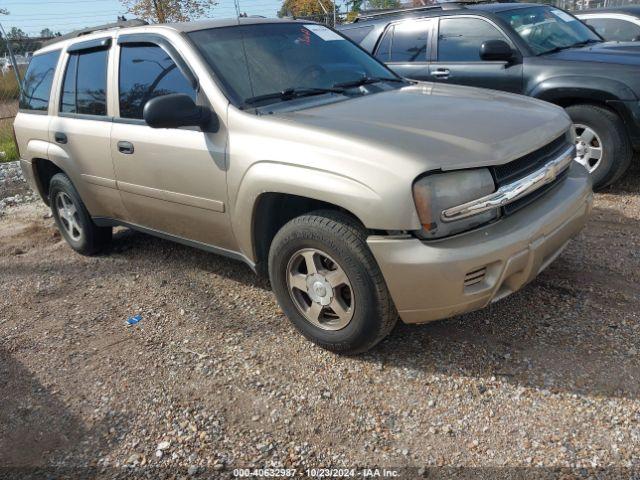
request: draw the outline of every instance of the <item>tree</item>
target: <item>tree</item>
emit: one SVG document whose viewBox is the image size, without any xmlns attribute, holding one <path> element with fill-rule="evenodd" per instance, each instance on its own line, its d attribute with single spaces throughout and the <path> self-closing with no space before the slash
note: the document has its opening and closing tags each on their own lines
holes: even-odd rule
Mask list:
<svg viewBox="0 0 640 480">
<path fill-rule="evenodd" d="M 283 17 L 292 15 L 295 16 L 309 16 L 329 13 L 333 11 L 333 2 L 330 0 L 285 0 L 278 14 L 279 17 Z"/>
<path fill-rule="evenodd" d="M 385 9 L 396 8 L 400 7 L 400 0 L 368 0 L 367 4 L 369 9 Z"/>
<path fill-rule="evenodd" d="M 139 18 L 157 23 L 188 21 L 208 14 L 218 2 L 215 0 L 121 0 L 124 6 L 128 7 L 130 13 L 134 14 Z"/>
<path fill-rule="evenodd" d="M 53 37 L 54 36 L 54 32 L 51 29 L 47 28 L 43 28 L 40 33 L 40 37 L 47 38 Z"/>
<path fill-rule="evenodd" d="M 23 30 L 15 26 L 11 28 L 7 34 L 7 38 L 11 39 L 12 40 L 23 40 L 29 37 L 27 35 Z"/>
</svg>

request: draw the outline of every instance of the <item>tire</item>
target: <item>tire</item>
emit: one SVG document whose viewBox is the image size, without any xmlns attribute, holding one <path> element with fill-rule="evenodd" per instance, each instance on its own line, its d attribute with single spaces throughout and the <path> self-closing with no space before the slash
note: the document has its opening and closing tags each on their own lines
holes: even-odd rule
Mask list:
<svg viewBox="0 0 640 480">
<path fill-rule="evenodd" d="M 567 107 L 566 110 L 573 122 L 575 131 L 578 135 L 585 131 L 583 126 L 595 132 L 596 138 L 589 144 L 577 142 L 578 157 L 585 166 L 592 165 L 589 169 L 595 167 L 591 172 L 594 189 L 601 189 L 617 181 L 625 172 L 631 163 L 633 152 L 624 124 L 617 114 L 605 108 L 593 105 L 581 104 Z M 595 145 L 601 144 L 601 158 L 599 163 L 591 164 L 586 158 L 589 154 L 581 156 L 580 153 L 586 151 L 586 147 Z"/>
<path fill-rule="evenodd" d="M 397 322 L 398 315 L 381 272 L 366 242 L 366 231 L 355 219 L 344 213 L 328 210 L 320 210 L 295 218 L 283 226 L 275 236 L 269 251 L 269 274 L 272 288 L 283 311 L 297 329 L 308 339 L 325 349 L 344 354 L 357 354 L 369 350 L 389 334 Z M 317 264 L 317 274 L 312 274 L 307 266 L 311 263 Z M 321 312 L 317 323 L 310 319 L 319 308 Z M 331 298 L 331 303 L 323 307 L 311 297 L 325 303 Z M 302 284 L 302 289 L 289 286 Z M 302 312 L 309 305 L 309 314 Z"/>
<path fill-rule="evenodd" d="M 49 201 L 55 222 L 61 234 L 68 244 L 77 252 L 83 255 L 92 255 L 98 252 L 112 240 L 112 227 L 99 227 L 94 224 L 83 202 L 68 176 L 59 172 L 52 177 L 49 186 Z"/>
</svg>

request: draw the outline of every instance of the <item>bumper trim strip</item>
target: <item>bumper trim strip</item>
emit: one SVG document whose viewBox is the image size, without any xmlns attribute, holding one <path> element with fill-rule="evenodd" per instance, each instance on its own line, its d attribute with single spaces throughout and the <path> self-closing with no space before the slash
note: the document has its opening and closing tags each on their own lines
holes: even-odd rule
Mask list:
<svg viewBox="0 0 640 480">
<path fill-rule="evenodd" d="M 555 180 L 561 172 L 568 168 L 575 157 L 575 145 L 564 150 L 555 158 L 539 169 L 514 182 L 500 187 L 496 192 L 460 205 L 446 209 L 441 214 L 442 222 L 452 222 L 476 215 L 492 209 L 503 207 L 524 197 Z"/>
</svg>

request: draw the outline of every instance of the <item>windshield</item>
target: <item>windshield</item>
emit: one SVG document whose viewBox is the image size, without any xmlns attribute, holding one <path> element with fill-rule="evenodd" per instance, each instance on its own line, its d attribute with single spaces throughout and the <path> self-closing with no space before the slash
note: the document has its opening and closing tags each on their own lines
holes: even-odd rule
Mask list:
<svg viewBox="0 0 640 480">
<path fill-rule="evenodd" d="M 293 94 L 277 96 L 277 92 L 292 92 L 303 91 L 315 93 L 341 93 L 335 88 L 365 79 L 389 79 L 397 81 L 398 77 L 358 47 L 330 29 L 321 25 L 296 23 L 269 23 L 209 29 L 193 32 L 189 35 L 226 89 L 233 103 L 239 106 L 248 106 L 260 97 L 267 97 L 270 102 L 282 101 L 297 97 Z"/>
<path fill-rule="evenodd" d="M 556 8 L 543 6 L 525 8 L 496 12 L 500 17 L 510 24 L 520 37 L 525 41 L 535 54 L 539 55 L 563 49 L 601 41 L 599 37 L 585 25 L 570 14 Z"/>
</svg>

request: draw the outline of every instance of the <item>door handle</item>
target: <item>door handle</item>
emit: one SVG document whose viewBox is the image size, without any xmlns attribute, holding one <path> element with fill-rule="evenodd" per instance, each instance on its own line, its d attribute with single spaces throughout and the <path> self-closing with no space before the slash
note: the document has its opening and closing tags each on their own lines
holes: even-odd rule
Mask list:
<svg viewBox="0 0 640 480">
<path fill-rule="evenodd" d="M 117 145 L 118 149 L 119 152 L 125 154 L 133 154 L 134 152 L 134 146 L 131 142 L 123 141 L 119 141 Z"/>
<path fill-rule="evenodd" d="M 67 135 L 61 132 L 55 132 L 54 137 L 56 143 L 63 144 L 67 144 L 68 140 Z"/>
<path fill-rule="evenodd" d="M 436 77 L 437 78 L 448 78 L 450 74 L 451 73 L 449 69 L 438 69 L 433 72 L 432 71 L 432 76 Z"/>
</svg>

